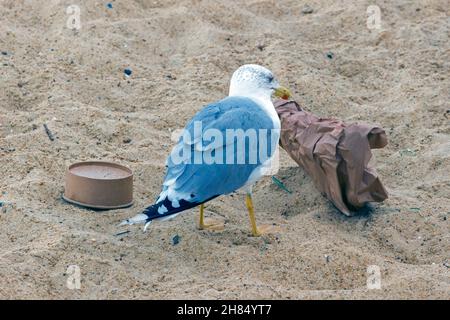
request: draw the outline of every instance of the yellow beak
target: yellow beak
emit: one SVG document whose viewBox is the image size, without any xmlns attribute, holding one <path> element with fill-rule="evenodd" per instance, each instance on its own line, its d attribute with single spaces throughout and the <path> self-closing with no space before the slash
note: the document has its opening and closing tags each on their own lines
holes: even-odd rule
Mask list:
<svg viewBox="0 0 450 320">
<path fill-rule="evenodd" d="M 274 93 L 274 97 L 275 96 L 282 99 L 286 100 L 290 98 L 291 96 L 291 92 L 286 87 L 280 86 L 279 87 L 275 89 Z"/>
</svg>

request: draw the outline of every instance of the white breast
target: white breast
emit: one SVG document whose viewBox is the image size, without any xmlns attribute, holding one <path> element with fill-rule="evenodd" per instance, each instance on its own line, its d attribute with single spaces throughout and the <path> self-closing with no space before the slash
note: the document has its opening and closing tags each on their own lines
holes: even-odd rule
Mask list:
<svg viewBox="0 0 450 320">
<path fill-rule="evenodd" d="M 274 124 L 274 129 L 278 129 L 278 131 L 281 127 L 281 123 L 279 118 L 272 101 L 270 98 L 268 99 L 256 97 L 248 97 L 255 101 L 258 105 L 262 107 L 262 108 L 268 115 L 272 120 Z"/>
<path fill-rule="evenodd" d="M 274 133 L 278 134 L 276 150 L 273 155 L 258 167 L 254 169 L 249 178 L 243 187 L 247 192 L 251 192 L 251 189 L 254 183 L 259 180 L 264 176 L 273 175 L 277 168 L 276 165 L 277 165 L 276 161 L 279 156 L 278 145 L 281 126 L 280 120 L 273 104 L 270 98 L 266 99 L 254 96 L 249 97 L 258 104 L 268 115 L 272 120 L 274 124 Z"/>
</svg>

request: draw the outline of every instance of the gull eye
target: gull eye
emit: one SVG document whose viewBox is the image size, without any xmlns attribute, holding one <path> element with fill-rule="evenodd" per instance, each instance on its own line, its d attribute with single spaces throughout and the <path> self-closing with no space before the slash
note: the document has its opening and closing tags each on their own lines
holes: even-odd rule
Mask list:
<svg viewBox="0 0 450 320">
<path fill-rule="evenodd" d="M 274 76 L 273 75 L 269 75 L 271 76 L 268 76 L 268 81 L 271 82 L 274 80 Z"/>
</svg>

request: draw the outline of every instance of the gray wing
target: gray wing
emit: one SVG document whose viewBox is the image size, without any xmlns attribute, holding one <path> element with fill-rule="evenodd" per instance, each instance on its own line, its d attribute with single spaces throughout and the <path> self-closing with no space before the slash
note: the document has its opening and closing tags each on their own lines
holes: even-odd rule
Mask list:
<svg viewBox="0 0 450 320">
<path fill-rule="evenodd" d="M 181 199 L 191 202 L 202 203 L 217 196 L 230 193 L 245 185 L 253 171 L 263 162 L 272 156 L 278 143 L 279 133 L 275 130 L 272 119 L 262 110 L 260 106 L 251 99 L 240 97 L 229 97 L 207 106 L 194 116 L 185 129 L 187 136 L 181 137 L 167 161 L 167 172 L 158 202 L 162 201 L 167 197 L 176 206 Z M 239 143 L 238 139 L 225 139 L 231 130 L 240 129 L 244 131 L 251 129 L 256 132 L 256 144 L 247 142 L 243 145 Z M 223 140 L 213 138 L 209 141 L 205 141 L 205 135 L 209 130 L 222 135 Z M 205 163 L 204 159 L 214 159 L 215 163 L 211 164 Z M 257 147 L 257 158 L 249 156 Z M 196 125 L 198 129 L 198 122 L 202 123 L 202 130 L 194 130 Z M 240 163 L 237 157 L 239 152 L 245 155 L 241 154 Z M 264 146 L 263 156 L 259 151 Z M 230 164 L 230 155 L 234 159 Z"/>
</svg>

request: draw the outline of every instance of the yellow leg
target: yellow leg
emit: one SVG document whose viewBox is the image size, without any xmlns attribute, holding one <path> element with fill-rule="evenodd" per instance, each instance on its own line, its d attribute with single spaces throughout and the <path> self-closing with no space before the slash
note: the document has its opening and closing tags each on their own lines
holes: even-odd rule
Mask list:
<svg viewBox="0 0 450 320">
<path fill-rule="evenodd" d="M 207 229 L 215 231 L 220 231 L 224 229 L 224 225 L 223 222 L 210 219 L 210 223 L 206 224 L 205 222 L 204 213 L 204 204 L 201 204 L 200 207 L 199 227 L 200 231 L 201 230 Z"/>
<path fill-rule="evenodd" d="M 201 230 L 205 228 L 204 219 L 204 204 L 201 204 L 200 207 L 200 212 L 199 227 Z"/>
<path fill-rule="evenodd" d="M 250 221 L 252 229 L 252 235 L 256 237 L 261 235 L 257 227 L 256 222 L 253 205 L 251 196 L 252 195 L 248 194 L 246 196 L 246 204 L 248 209 Z"/>
<path fill-rule="evenodd" d="M 255 237 L 261 236 L 262 234 L 277 233 L 281 231 L 281 228 L 277 226 L 273 225 L 263 225 L 257 226 L 255 216 L 253 204 L 251 195 L 249 192 L 246 197 L 246 204 L 248 209 L 250 220 L 252 231 L 252 235 Z"/>
</svg>

